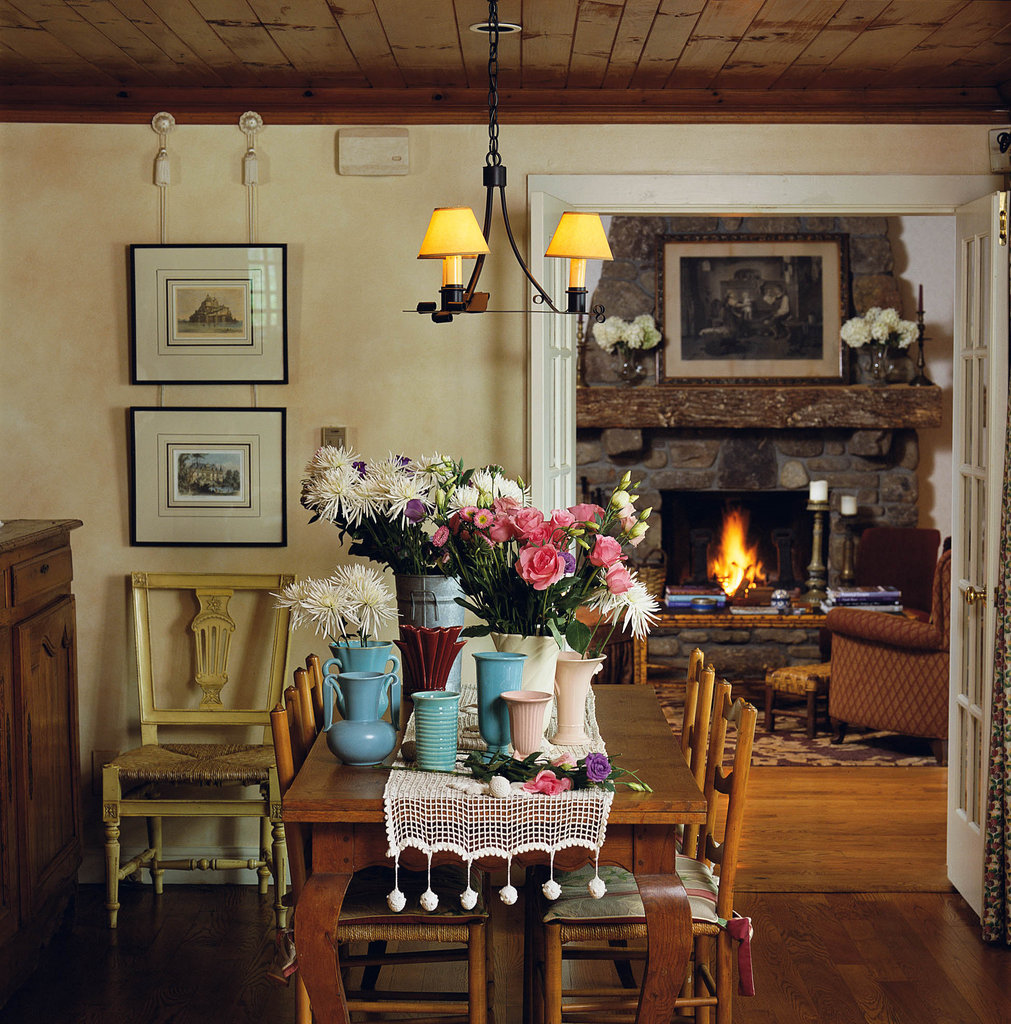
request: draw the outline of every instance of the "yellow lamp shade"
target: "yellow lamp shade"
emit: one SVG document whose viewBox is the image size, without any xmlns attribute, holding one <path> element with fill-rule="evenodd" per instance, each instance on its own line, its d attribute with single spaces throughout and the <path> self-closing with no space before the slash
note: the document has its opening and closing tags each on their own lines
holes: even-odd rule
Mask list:
<svg viewBox="0 0 1011 1024">
<path fill-rule="evenodd" d="M 599 215 L 594 213 L 565 212 L 562 216 L 554 235 L 545 253 L 547 257 L 612 260 L 613 258 Z"/>
<path fill-rule="evenodd" d="M 454 208 L 438 208 L 434 210 L 425 236 L 418 254 L 418 259 L 430 259 L 456 256 L 472 258 L 490 252 L 472 209 L 468 207 L 456 207 Z"/>
</svg>

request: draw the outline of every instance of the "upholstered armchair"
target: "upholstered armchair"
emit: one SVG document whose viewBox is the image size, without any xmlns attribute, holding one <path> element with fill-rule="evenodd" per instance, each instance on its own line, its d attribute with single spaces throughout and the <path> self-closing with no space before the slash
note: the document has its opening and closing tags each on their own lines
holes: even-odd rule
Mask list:
<svg viewBox="0 0 1011 1024">
<path fill-rule="evenodd" d="M 837 742 L 841 742 L 848 724 L 931 739 L 934 753 L 940 763 L 945 762 L 948 713 L 948 671 L 949 655 L 951 556 L 948 550 L 941 555 L 934 572 L 930 618 L 926 622 L 900 615 L 849 608 L 832 608 L 825 623 L 832 635 L 829 715 L 840 724 Z"/>
</svg>

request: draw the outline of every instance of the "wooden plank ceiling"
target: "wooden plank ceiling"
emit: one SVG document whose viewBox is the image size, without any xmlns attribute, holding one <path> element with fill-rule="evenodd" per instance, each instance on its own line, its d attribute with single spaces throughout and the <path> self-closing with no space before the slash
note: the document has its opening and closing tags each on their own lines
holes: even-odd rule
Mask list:
<svg viewBox="0 0 1011 1024">
<path fill-rule="evenodd" d="M 499 20 L 521 23 L 522 33 L 501 37 L 499 55 L 500 120 L 513 122 L 846 121 L 992 122 L 1008 120 L 1011 91 L 1011 3 L 1006 0 L 500 0 Z M 0 0 L 0 120 L 145 122 L 160 108 L 192 123 L 225 123 L 250 107 L 275 123 L 458 123 L 484 120 L 487 100 L 487 38 L 468 28 L 489 16 L 485 0 Z"/>
</svg>

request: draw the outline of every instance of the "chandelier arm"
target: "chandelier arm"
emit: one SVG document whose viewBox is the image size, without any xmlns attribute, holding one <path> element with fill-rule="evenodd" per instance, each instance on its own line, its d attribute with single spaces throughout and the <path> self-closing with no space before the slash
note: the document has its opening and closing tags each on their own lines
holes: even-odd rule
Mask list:
<svg viewBox="0 0 1011 1024">
<path fill-rule="evenodd" d="M 490 238 L 494 201 L 494 192 L 492 187 L 486 185 L 486 193 L 484 217 L 482 233 L 487 243 Z M 464 294 L 464 302 L 469 304 L 476 288 L 485 260 L 485 254 L 479 254 Z"/>
<path fill-rule="evenodd" d="M 504 227 L 513 252 L 524 274 L 539 294 L 543 302 L 549 307 L 552 312 L 559 313 L 564 312 L 557 308 L 546 291 L 531 273 L 518 248 L 511 229 L 505 195 L 504 185 L 499 188 Z"/>
</svg>

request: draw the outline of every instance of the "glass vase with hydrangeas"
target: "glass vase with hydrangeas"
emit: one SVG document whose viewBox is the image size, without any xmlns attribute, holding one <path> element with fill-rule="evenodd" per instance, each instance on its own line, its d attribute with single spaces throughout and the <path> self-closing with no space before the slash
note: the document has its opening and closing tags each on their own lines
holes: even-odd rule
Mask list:
<svg viewBox="0 0 1011 1024">
<path fill-rule="evenodd" d="M 647 372 L 642 359 L 642 354 L 655 349 L 662 337 L 651 315 L 641 314 L 629 322 L 613 315 L 600 324 L 596 324 L 593 329 L 594 338 L 599 347 L 616 357 L 618 364 L 617 373 L 626 384 L 635 385 L 647 380 Z"/>
<path fill-rule="evenodd" d="M 585 657 L 597 657 L 617 625 L 643 638 L 657 619 L 658 604 L 628 565 L 622 548 L 638 546 L 646 534 L 651 509 L 635 510 L 637 486 L 627 472 L 613 491 L 606 507 L 585 503 L 544 513 L 526 503 L 526 491 L 503 475 L 500 466 L 481 470 L 461 472 L 458 484 L 448 490 L 435 515 L 439 524 L 432 542 L 446 556 L 445 570 L 456 576 L 466 597 L 458 600 L 485 623 L 467 628 L 465 635 L 476 636 L 491 633 L 554 637 L 560 648 L 564 643 Z M 606 629 L 594 629 L 576 617 L 577 611 L 584 608 L 609 624 Z"/>
<path fill-rule="evenodd" d="M 455 484 L 460 467 L 440 455 L 413 458 L 391 453 L 381 460 L 366 461 L 359 453 L 348 447 L 323 446 L 317 450 L 306 468 L 306 475 L 302 482 L 302 504 L 313 513 L 310 523 L 321 519 L 331 522 L 339 528 L 341 542 L 350 537 L 349 554 L 365 557 L 386 565 L 397 574 L 423 575 L 442 572 L 445 558 L 430 542 L 435 526 L 436 495 Z"/>
<path fill-rule="evenodd" d="M 872 307 L 862 314 L 846 321 L 841 328 L 841 338 L 849 348 L 859 350 L 866 347 L 869 357 L 870 386 L 887 386 L 890 369 L 889 348 L 906 349 L 918 336 L 918 326 L 914 321 L 903 320 L 895 308 Z"/>
</svg>

